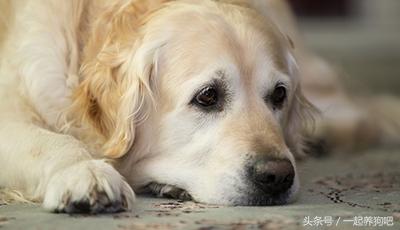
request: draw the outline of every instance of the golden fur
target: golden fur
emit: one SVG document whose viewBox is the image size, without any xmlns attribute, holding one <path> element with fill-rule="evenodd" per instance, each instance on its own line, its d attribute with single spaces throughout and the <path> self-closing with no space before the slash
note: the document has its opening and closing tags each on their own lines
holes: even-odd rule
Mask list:
<svg viewBox="0 0 400 230">
<path fill-rule="evenodd" d="M 152 106 L 151 77 L 153 66 L 142 66 L 143 70 L 126 65 L 134 62 L 129 55 L 136 52 L 141 42 L 144 28 L 154 12 L 168 5 L 161 5 L 168 0 L 154 0 L 150 1 L 119 1 L 111 3 L 106 1 L 102 5 L 96 2 L 94 9 L 90 2 L 85 6 L 88 17 L 81 20 L 80 28 L 85 38 L 81 38 L 84 44 L 82 49 L 80 75 L 82 82 L 75 92 L 70 114 L 76 125 L 87 126 L 89 134 L 83 135 L 88 137 L 103 140 L 101 151 L 106 157 L 115 158 L 121 157 L 129 149 L 133 142 L 135 133 L 134 120 L 145 119 L 146 115 L 144 107 Z M 299 126 L 306 124 L 309 116 L 306 111 L 312 111 L 312 106 L 298 93 L 295 100 L 292 113 L 296 113 L 286 119 L 293 120 L 293 116 L 302 116 L 303 122 L 299 122 Z M 247 7 L 251 7 L 250 3 L 245 1 L 218 1 Z M 296 149 L 298 143 L 302 141 L 293 135 L 294 140 L 290 141 L 289 145 Z M 252 67 L 245 63 L 243 71 L 247 75 Z M 280 61 L 284 59 L 278 52 L 274 61 Z M 254 26 L 265 21 L 259 20 L 252 20 Z M 286 37 L 281 39 L 290 44 L 292 43 Z M 236 44 L 231 44 L 231 50 L 237 49 Z M 240 52 L 236 52 L 236 57 L 241 61 Z M 295 151 L 302 155 L 302 149 Z M 301 127 L 293 127 L 293 129 L 304 129 Z M 224 42 L 229 46 L 229 39 Z M 124 99 L 134 101 L 120 101 Z M 284 63 L 275 63 L 279 66 Z M 280 44 L 277 40 L 274 44 Z M 150 56 L 142 58 L 153 58 Z M 126 107 L 127 103 L 131 105 Z M 302 111 L 303 107 L 307 109 Z M 93 137 L 94 133 L 98 134 Z"/>
<path fill-rule="evenodd" d="M 0 24 L 0 160 L 4 173 L 0 174 L 0 186 L 22 191 L 25 196 L 42 202 L 46 209 L 61 212 L 113 212 L 131 209 L 134 202 L 135 193 L 147 189 L 159 194 L 184 194 L 199 202 L 233 205 L 269 205 L 284 204 L 294 200 L 299 188 L 294 156 L 303 156 L 306 150 L 306 138 L 317 140 L 322 137 L 339 146 L 352 138 L 341 138 L 344 131 L 355 137 L 362 130 L 368 143 L 382 132 L 381 126 L 374 123 L 370 115 L 355 105 L 340 88 L 336 73 L 330 66 L 307 50 L 302 43 L 291 14 L 286 3 L 280 0 L 115 0 L 66 0 L 0 0 L 0 9 L 7 9 Z M 281 166 L 284 174 L 273 187 L 253 174 L 267 177 L 269 163 Z M 197 101 L 200 93 L 211 89 L 215 90 L 217 103 L 207 108 Z M 311 134 L 309 125 L 316 110 L 304 95 L 310 98 L 323 113 L 316 123 L 316 135 Z M 332 100 L 342 114 L 327 113 L 324 109 Z M 281 103 L 274 104 L 274 95 L 278 88 L 285 89 Z M 334 85 L 330 93 L 321 95 L 327 88 L 325 83 Z M 79 210 L 79 204 L 83 203 L 86 210 Z"/>
</svg>

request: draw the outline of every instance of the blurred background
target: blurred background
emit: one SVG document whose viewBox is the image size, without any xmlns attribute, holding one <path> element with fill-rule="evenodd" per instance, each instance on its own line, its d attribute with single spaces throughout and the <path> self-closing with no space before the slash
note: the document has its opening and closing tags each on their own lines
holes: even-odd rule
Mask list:
<svg viewBox="0 0 400 230">
<path fill-rule="evenodd" d="M 363 94 L 367 92 L 382 93 L 388 93 L 400 95 L 400 0 L 336 0 L 332 1 L 310 0 L 290 0 L 292 7 L 299 18 L 299 27 L 303 34 L 305 41 L 309 47 L 335 65 L 346 73 L 344 80 L 348 83 L 346 84 L 355 94 Z"/>
</svg>

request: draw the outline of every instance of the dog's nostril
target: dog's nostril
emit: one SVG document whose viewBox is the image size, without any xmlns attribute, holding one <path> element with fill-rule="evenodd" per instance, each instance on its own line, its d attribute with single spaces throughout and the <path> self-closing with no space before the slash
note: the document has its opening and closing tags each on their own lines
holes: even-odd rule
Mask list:
<svg viewBox="0 0 400 230">
<path fill-rule="evenodd" d="M 293 166 L 290 161 L 286 160 L 276 159 L 271 159 L 267 160 L 261 160 L 257 162 L 252 169 L 252 178 L 255 184 L 261 189 L 265 192 L 269 194 L 277 194 L 285 192 L 292 186 L 294 179 L 295 174 Z"/>
<path fill-rule="evenodd" d="M 276 176 L 271 174 L 269 175 L 267 175 L 266 178 L 265 182 L 269 184 L 276 182 L 275 181 Z M 261 177 L 260 179 L 262 179 Z"/>
</svg>

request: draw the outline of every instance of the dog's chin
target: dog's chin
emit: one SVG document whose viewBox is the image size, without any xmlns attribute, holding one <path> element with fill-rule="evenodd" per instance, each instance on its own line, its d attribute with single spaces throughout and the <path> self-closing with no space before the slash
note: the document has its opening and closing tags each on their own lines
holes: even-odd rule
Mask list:
<svg viewBox="0 0 400 230">
<path fill-rule="evenodd" d="M 297 177 L 290 189 L 283 193 L 271 194 L 267 193 L 262 190 L 257 188 L 255 185 L 249 186 L 249 192 L 244 196 L 234 201 L 235 205 L 248 206 L 269 206 L 284 205 L 289 204 L 295 201 L 298 198 L 299 184 Z"/>
<path fill-rule="evenodd" d="M 284 193 L 276 194 L 267 194 L 261 190 L 253 187 L 243 194 L 247 195 L 232 199 L 228 202 L 216 203 L 216 204 L 232 206 L 269 206 L 284 205 L 293 202 L 295 198 L 294 194 L 296 194 L 298 189 L 294 185 L 291 189 Z M 179 200 L 184 201 L 196 201 L 187 191 L 176 186 L 171 185 L 152 182 L 143 188 L 142 192 L 154 194 L 155 196 L 160 197 Z M 202 201 L 202 203 L 211 203 L 206 201 Z M 213 204 L 216 202 L 212 202 Z"/>
<path fill-rule="evenodd" d="M 232 205 L 239 206 L 269 206 L 284 205 L 290 203 L 292 200 L 292 193 L 290 190 L 284 193 L 276 194 L 267 194 L 263 192 L 256 189 L 248 195 L 244 196 L 233 201 Z"/>
</svg>

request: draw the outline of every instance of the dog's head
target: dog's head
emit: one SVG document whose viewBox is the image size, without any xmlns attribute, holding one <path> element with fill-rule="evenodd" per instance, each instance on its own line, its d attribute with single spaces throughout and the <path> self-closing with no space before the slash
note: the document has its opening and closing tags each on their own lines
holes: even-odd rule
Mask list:
<svg viewBox="0 0 400 230">
<path fill-rule="evenodd" d="M 172 1 L 150 10 L 135 3 L 115 4 L 98 19 L 86 48 L 82 69 L 83 80 L 76 93 L 74 107 L 81 121 L 95 128 L 104 155 L 111 158 L 119 158 L 118 167 L 122 173 L 136 189 L 155 183 L 174 186 L 185 190 L 197 201 L 209 203 L 243 205 L 263 205 L 284 204 L 292 199 L 299 187 L 295 163 L 293 155 L 302 153 L 302 130 L 309 105 L 302 95 L 296 73 L 297 69 L 288 40 L 269 20 L 259 16 L 256 12 L 246 6 L 207 0 L 203 1 Z"/>
</svg>

